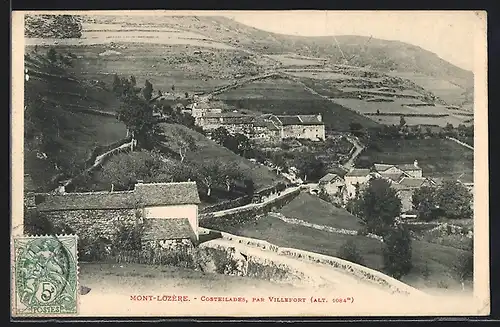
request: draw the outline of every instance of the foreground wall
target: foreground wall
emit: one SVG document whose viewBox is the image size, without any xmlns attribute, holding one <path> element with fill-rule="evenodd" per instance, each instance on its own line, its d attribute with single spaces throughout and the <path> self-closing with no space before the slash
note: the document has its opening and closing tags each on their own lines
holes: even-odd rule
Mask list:
<svg viewBox="0 0 500 327">
<path fill-rule="evenodd" d="M 396 293 L 400 293 L 410 295 L 418 295 L 424 293 L 393 278 L 373 269 L 338 258 L 302 250 L 290 248 L 283 248 L 262 240 L 238 236 L 223 232 L 211 231 L 220 233 L 223 239 L 248 246 L 260 248 L 260 249 L 274 252 L 280 255 L 295 258 L 313 263 L 326 265 L 344 271 L 348 274 L 352 275 L 361 280 L 379 285 L 388 289 L 389 292 Z"/>
</svg>

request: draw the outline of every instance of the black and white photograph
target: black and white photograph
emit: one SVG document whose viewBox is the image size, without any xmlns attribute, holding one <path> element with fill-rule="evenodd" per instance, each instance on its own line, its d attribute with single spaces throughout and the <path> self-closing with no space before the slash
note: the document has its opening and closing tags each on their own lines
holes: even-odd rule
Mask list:
<svg viewBox="0 0 500 327">
<path fill-rule="evenodd" d="M 13 79 L 12 136 L 13 196 L 18 196 L 12 215 L 12 314 L 16 316 L 179 316 L 394 316 L 489 315 L 486 45 L 486 12 L 465 11 L 352 11 L 120 11 L 74 12 L 13 12 Z"/>
</svg>

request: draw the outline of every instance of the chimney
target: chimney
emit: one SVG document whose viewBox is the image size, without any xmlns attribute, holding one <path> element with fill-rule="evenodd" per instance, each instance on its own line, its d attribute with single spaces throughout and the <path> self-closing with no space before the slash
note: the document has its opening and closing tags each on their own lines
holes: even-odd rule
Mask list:
<svg viewBox="0 0 500 327">
<path fill-rule="evenodd" d="M 418 161 L 416 160 L 414 160 L 414 167 L 419 168 L 418 165 Z"/>
<path fill-rule="evenodd" d="M 318 121 L 321 122 L 322 120 L 322 116 L 323 115 L 319 114 L 317 116 Z"/>
</svg>

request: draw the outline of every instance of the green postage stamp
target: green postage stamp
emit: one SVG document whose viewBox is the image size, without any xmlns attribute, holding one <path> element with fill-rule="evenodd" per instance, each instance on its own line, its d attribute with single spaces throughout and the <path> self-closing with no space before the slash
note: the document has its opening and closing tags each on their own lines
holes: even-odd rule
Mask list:
<svg viewBox="0 0 500 327">
<path fill-rule="evenodd" d="M 78 274 L 77 251 L 77 235 L 45 235 L 43 236 L 20 236 L 14 238 L 14 247 L 15 291 L 15 304 L 14 312 L 19 315 L 50 315 L 74 315 L 78 313 Z"/>
</svg>

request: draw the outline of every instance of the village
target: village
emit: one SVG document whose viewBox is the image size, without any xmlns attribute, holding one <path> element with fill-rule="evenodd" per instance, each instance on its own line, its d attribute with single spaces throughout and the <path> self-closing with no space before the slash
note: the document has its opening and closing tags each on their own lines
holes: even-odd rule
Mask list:
<svg viewBox="0 0 500 327">
<path fill-rule="evenodd" d="M 173 266 L 191 283 L 192 279 L 243 277 L 251 279 L 234 283 L 268 282 L 347 291 L 355 284 L 377 292 L 420 294 L 420 289 L 470 291 L 472 282 L 473 200 L 473 115 L 460 106 L 451 106 L 411 80 L 372 69 L 321 60 L 321 68 L 296 63 L 313 61 L 297 54 L 272 55 L 248 48 L 245 53 L 229 49 L 199 49 L 199 45 L 141 45 L 114 40 L 90 47 L 61 40 L 54 42 L 35 40 L 25 50 L 25 110 L 24 233 L 28 235 L 78 235 L 78 257 L 83 268 L 83 281 L 92 287 L 99 284 L 87 276 L 103 276 L 103 271 L 118 269 L 109 279 L 138 276 L 139 283 Z M 122 32 L 97 29 L 88 33 L 103 35 Z"/>
</svg>

